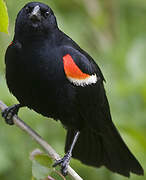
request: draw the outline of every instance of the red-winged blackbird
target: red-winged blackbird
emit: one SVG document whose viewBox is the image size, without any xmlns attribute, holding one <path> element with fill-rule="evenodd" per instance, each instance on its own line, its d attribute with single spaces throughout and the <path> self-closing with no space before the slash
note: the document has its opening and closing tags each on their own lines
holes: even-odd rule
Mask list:
<svg viewBox="0 0 146 180">
<path fill-rule="evenodd" d="M 60 160 L 55 163 L 55 166 L 61 164 L 63 174 L 67 174 L 67 168 L 71 156 L 78 159 L 82 162 L 88 165 L 99 167 L 103 165 L 112 171 L 128 177 L 131 172 L 139 175 L 143 175 L 143 170 L 140 164 L 132 154 L 122 139 L 114 125 L 111 118 L 109 106 L 103 84 L 104 78 L 102 73 L 98 66 L 91 57 L 83 50 L 69 37 L 60 30 L 57 25 L 56 19 L 53 12 L 50 7 L 42 3 L 36 2 L 32 2 L 25 5 L 19 13 L 16 20 L 15 33 L 13 41 L 6 51 L 5 61 L 6 65 L 6 79 L 10 91 L 17 99 L 21 103 L 10 107 L 2 113 L 8 124 L 13 124 L 11 117 L 18 112 L 19 108 L 26 106 L 45 116 L 50 117 L 56 120 L 60 120 L 67 130 L 66 146 L 65 147 L 66 155 Z"/>
</svg>

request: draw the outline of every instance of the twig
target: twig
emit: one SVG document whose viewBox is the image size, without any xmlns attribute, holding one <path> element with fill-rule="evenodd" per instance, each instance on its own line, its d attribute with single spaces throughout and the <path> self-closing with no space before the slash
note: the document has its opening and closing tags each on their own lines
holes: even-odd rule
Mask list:
<svg viewBox="0 0 146 180">
<path fill-rule="evenodd" d="M 63 180 L 67 180 L 66 179 L 61 173 L 56 170 L 54 171 L 61 177 L 62 177 Z"/>
<path fill-rule="evenodd" d="M 30 127 L 17 116 L 15 115 L 13 118 L 14 124 L 18 127 L 23 130 L 28 134 L 43 148 L 53 160 L 57 160 L 61 158 L 60 157 L 52 147 L 37 133 Z M 68 174 L 72 179 L 73 180 L 83 180 L 69 165 L 68 170 Z M 1 101 L 0 102 L 0 108 L 2 111 L 8 107 Z"/>
<path fill-rule="evenodd" d="M 43 180 L 56 180 L 50 176 L 49 176 L 45 179 Z"/>
</svg>

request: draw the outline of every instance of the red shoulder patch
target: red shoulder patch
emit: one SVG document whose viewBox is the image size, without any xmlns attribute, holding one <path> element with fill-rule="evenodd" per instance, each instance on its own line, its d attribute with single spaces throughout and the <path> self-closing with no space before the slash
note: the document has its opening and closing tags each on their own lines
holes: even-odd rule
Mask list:
<svg viewBox="0 0 146 180">
<path fill-rule="evenodd" d="M 82 80 L 80 79 L 85 79 L 91 76 L 87 74 L 82 72 L 79 68 L 75 63 L 72 57 L 70 56 L 72 55 L 66 54 L 67 55 L 63 56 L 63 60 L 64 68 L 65 73 L 68 78 L 72 78 Z"/>
</svg>

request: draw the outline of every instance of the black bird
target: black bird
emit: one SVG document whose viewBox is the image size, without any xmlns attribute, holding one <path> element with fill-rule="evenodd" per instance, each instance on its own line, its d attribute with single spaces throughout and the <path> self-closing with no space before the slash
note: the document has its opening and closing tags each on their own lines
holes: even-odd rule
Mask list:
<svg viewBox="0 0 146 180">
<path fill-rule="evenodd" d="M 99 167 L 103 165 L 112 171 L 128 177 L 130 176 L 130 172 L 140 175 L 144 174 L 142 167 L 130 151 L 122 139 L 112 121 L 108 102 L 104 88 L 104 78 L 101 71 L 90 55 L 79 47 L 75 42 L 58 28 L 57 22 L 53 12 L 49 6 L 39 2 L 32 2 L 25 5 L 18 14 L 16 21 L 14 39 L 7 49 L 5 57 L 6 69 L 6 78 L 9 90 L 18 100 L 20 104 L 12 106 L 5 110 L 2 114 L 8 124 L 14 124 L 11 119 L 13 115 L 18 113 L 19 108 L 26 106 L 43 115 L 52 118 L 56 120 L 60 120 L 67 130 L 66 144 L 65 149 L 66 155 L 60 160 L 55 163 L 54 166 L 61 164 L 61 170 L 63 175 L 67 175 L 67 169 L 71 156 L 79 160 L 85 164 L 90 165 L 95 167 Z"/>
</svg>

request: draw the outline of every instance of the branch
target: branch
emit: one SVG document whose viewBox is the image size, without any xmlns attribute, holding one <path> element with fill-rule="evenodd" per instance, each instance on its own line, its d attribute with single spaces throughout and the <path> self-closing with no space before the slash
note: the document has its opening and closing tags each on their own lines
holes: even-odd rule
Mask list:
<svg viewBox="0 0 146 180">
<path fill-rule="evenodd" d="M 23 130 L 28 134 L 43 148 L 53 160 L 57 160 L 61 158 L 60 157 L 52 147 L 37 133 L 30 127 L 19 118 L 15 115 L 13 118 L 14 124 L 18 127 Z M 69 165 L 68 170 L 68 174 L 72 179 L 73 180 L 83 180 Z M 8 107 L 1 101 L 0 102 L 0 108 L 2 111 Z"/>
</svg>

